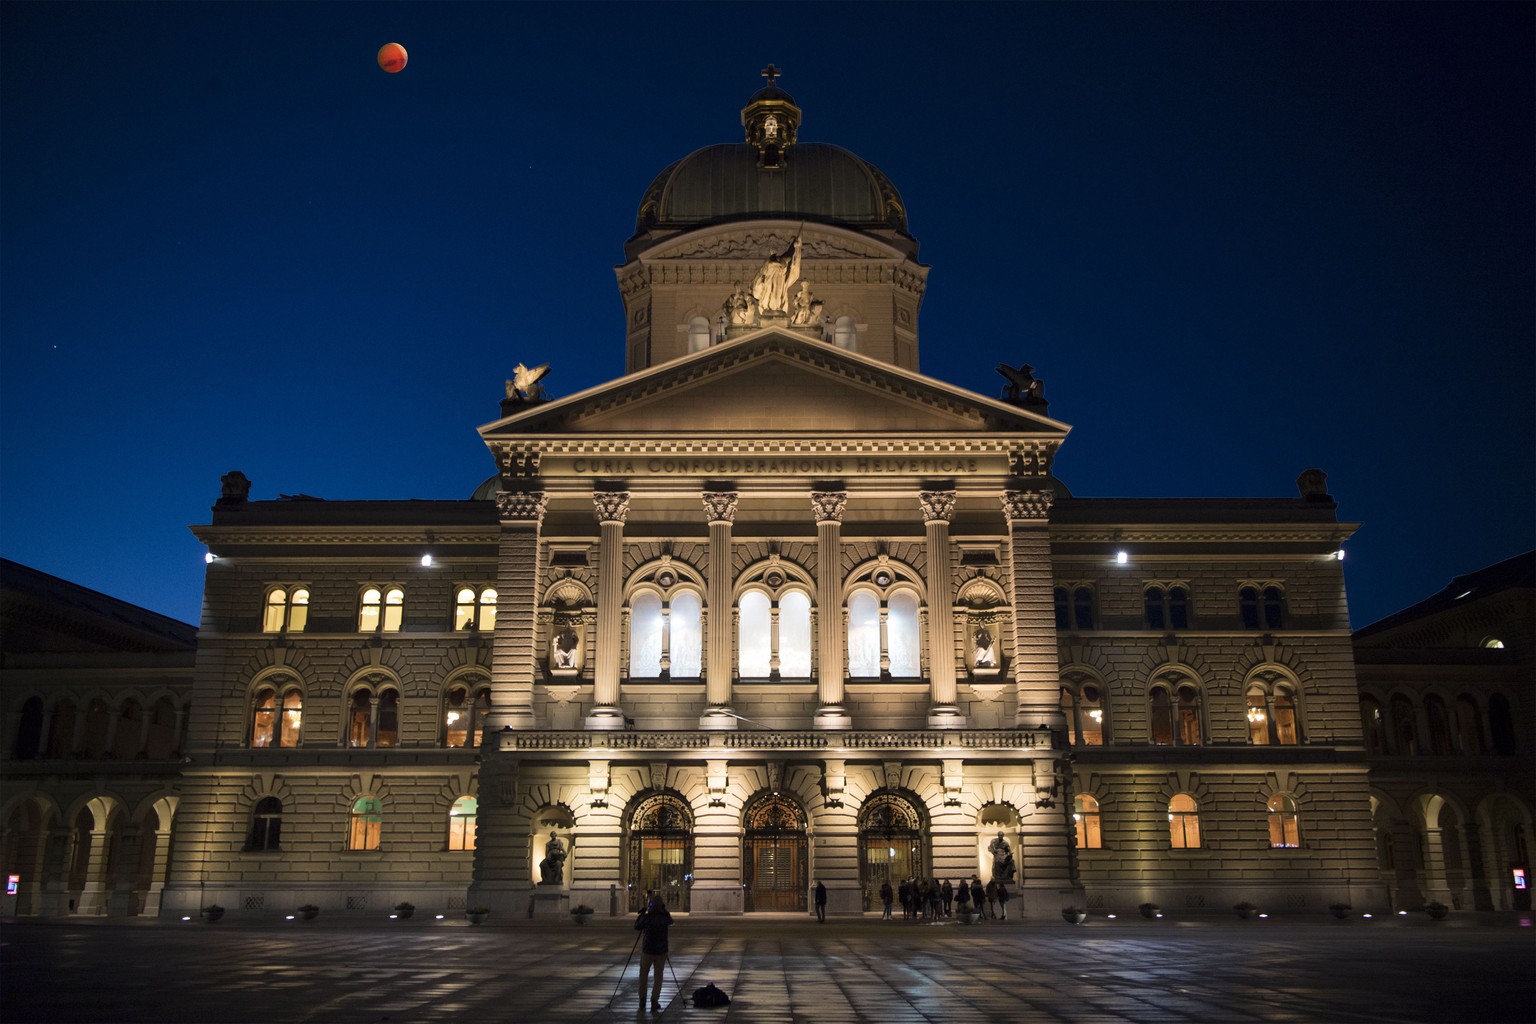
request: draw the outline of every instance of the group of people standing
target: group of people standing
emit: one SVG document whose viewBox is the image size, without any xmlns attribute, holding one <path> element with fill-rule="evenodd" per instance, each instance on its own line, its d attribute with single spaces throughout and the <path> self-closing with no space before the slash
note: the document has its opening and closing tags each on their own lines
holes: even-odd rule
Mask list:
<svg viewBox="0 0 1536 1024">
<path fill-rule="evenodd" d="M 995 879 L 983 884 L 977 876 L 967 882 L 964 878 L 953 884 L 949 879 L 904 879 L 894 891 L 889 881 L 882 884 L 879 894 L 883 905 L 882 919 L 893 919 L 893 903 L 899 899 L 905 921 L 932 920 L 973 912 L 984 918 L 1006 920 L 1010 894 L 1003 879 Z"/>
</svg>

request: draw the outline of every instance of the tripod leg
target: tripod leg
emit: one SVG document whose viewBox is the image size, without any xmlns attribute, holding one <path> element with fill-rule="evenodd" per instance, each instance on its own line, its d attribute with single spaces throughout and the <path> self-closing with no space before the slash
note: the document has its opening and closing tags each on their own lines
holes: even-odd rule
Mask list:
<svg viewBox="0 0 1536 1024">
<path fill-rule="evenodd" d="M 636 939 L 621 971 L 613 993 L 610 997 L 610 1004 L 616 999 L 629 963 L 632 959 L 636 950 L 637 950 L 642 936 L 637 934 Z"/>
</svg>

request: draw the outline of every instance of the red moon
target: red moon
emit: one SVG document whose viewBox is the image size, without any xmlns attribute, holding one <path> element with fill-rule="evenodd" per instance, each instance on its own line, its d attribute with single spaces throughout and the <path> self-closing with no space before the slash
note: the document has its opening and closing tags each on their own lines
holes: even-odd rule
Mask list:
<svg viewBox="0 0 1536 1024">
<path fill-rule="evenodd" d="M 380 69 L 392 74 L 400 72 L 405 68 L 408 58 L 406 49 L 398 43 L 390 42 L 381 47 L 376 58 Z"/>
</svg>

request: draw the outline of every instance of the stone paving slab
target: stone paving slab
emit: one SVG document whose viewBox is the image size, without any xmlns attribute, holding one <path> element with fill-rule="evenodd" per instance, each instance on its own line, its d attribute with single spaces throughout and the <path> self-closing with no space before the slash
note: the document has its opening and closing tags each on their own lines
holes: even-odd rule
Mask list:
<svg viewBox="0 0 1536 1024">
<path fill-rule="evenodd" d="M 585 929 L 562 923 L 470 927 L 461 920 L 388 922 L 337 916 L 314 921 L 7 921 L 0 925 L 0 1022 L 7 1024 L 162 1024 L 322 1022 L 332 1024 L 392 1024 L 446 1021 L 672 1021 L 780 1024 L 1036 1022 L 1280 1022 L 1522 1024 L 1536 1021 L 1536 932 L 1531 915 L 1477 915 L 1432 922 L 1425 918 L 1142 921 L 1093 919 L 1084 927 L 1030 920 L 968 926 L 836 918 L 824 925 L 796 916 L 675 920 L 661 1015 L 637 1012 L 635 935 L 627 919 L 598 919 Z M 685 995 L 711 981 L 733 997 L 729 1008 L 695 1009 Z"/>
</svg>

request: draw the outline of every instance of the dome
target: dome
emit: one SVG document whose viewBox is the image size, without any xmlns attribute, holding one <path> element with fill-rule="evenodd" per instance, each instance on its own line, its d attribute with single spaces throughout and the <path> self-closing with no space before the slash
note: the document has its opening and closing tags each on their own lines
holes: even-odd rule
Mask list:
<svg viewBox="0 0 1536 1024">
<path fill-rule="evenodd" d="M 866 229 L 875 228 L 908 232 L 905 211 L 899 194 L 880 170 L 847 150 L 830 144 L 799 143 L 789 148 L 781 168 L 759 167 L 757 148 L 746 143 L 705 146 L 667 168 L 652 182 L 641 205 L 637 222 L 637 235 L 653 229 L 690 229 L 707 223 L 763 217 L 796 218 Z"/>
</svg>

